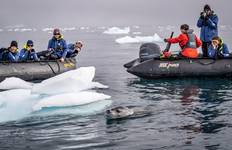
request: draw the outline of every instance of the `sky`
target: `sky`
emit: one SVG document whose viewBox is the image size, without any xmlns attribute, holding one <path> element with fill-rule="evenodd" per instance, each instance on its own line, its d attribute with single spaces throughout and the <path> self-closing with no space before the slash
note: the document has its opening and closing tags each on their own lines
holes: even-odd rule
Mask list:
<svg viewBox="0 0 232 150">
<path fill-rule="evenodd" d="M 212 8 L 219 16 L 220 24 L 225 25 L 232 25 L 231 13 L 232 1 L 230 0 L 159 0 L 1 0 L 0 11 L 0 27 L 21 24 L 34 27 L 45 26 L 99 26 L 134 25 L 171 25 L 187 23 L 191 25 L 196 23 L 200 13 L 202 10 L 205 3 L 210 4 Z"/>
</svg>

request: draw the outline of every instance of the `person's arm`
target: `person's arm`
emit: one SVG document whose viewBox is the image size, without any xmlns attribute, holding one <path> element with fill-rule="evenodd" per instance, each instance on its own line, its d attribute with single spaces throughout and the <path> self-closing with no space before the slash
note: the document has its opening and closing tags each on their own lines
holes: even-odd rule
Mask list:
<svg viewBox="0 0 232 150">
<path fill-rule="evenodd" d="M 204 19 L 200 18 L 199 18 L 197 23 L 197 27 L 200 28 L 203 26 Z"/>
<path fill-rule="evenodd" d="M 19 53 L 18 53 L 15 55 L 13 55 L 10 51 L 8 55 L 9 57 L 9 61 L 15 62 L 18 61 L 19 55 Z"/>
<path fill-rule="evenodd" d="M 202 46 L 202 42 L 196 35 L 195 38 L 197 48 L 201 47 Z"/>
<path fill-rule="evenodd" d="M 227 45 L 225 43 L 223 46 L 223 56 L 225 57 L 229 57 L 229 50 Z"/>
<path fill-rule="evenodd" d="M 214 58 L 216 54 L 216 50 L 212 45 L 212 43 L 208 48 L 208 57 L 213 58 Z"/>
<path fill-rule="evenodd" d="M 52 44 L 52 38 L 50 41 L 49 39 L 48 46 L 47 50 L 53 49 Z"/>
<path fill-rule="evenodd" d="M 68 51 L 67 45 L 65 40 L 63 40 L 63 51 L 62 58 L 65 59 Z"/>
<path fill-rule="evenodd" d="M 215 15 L 212 19 L 208 18 L 207 21 L 208 26 L 211 28 L 216 29 L 217 27 L 218 21 L 218 17 Z"/>
<path fill-rule="evenodd" d="M 22 60 L 26 60 L 28 55 L 28 52 L 23 49 L 22 49 L 19 54 L 19 59 Z"/>
<path fill-rule="evenodd" d="M 33 60 L 38 61 L 39 61 L 39 59 L 34 49 L 31 51 L 31 54 L 33 58 Z"/>
<path fill-rule="evenodd" d="M 179 36 L 175 38 L 171 38 L 167 39 L 167 42 L 172 43 L 180 43 L 178 42 L 182 41 L 182 36 L 180 34 Z"/>
</svg>

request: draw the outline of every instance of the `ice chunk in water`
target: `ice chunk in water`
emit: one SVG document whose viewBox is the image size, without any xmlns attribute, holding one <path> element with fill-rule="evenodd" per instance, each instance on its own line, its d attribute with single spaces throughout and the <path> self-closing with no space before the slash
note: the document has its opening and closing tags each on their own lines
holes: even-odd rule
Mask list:
<svg viewBox="0 0 232 150">
<path fill-rule="evenodd" d="M 33 83 L 27 82 L 19 78 L 13 77 L 9 77 L 11 78 L 6 78 L 5 80 L 0 83 L 0 89 L 4 90 L 15 89 L 31 89 L 33 85 Z"/>
<path fill-rule="evenodd" d="M 137 36 L 133 37 L 127 36 L 120 38 L 116 39 L 115 41 L 120 44 L 132 43 L 136 43 L 151 42 L 161 42 L 163 41 L 158 34 L 154 34 L 153 36 Z"/>
<path fill-rule="evenodd" d="M 0 93 L 0 103 L 2 104 L 0 108 L 0 112 L 1 116 L 0 118 L 0 122 L 7 121 L 15 120 L 23 118 L 28 115 L 32 112 L 32 106 L 36 103 L 36 99 L 38 99 L 39 95 L 31 95 L 31 91 L 28 89 L 18 89 L 14 90 L 10 90 L 6 91 Z"/>
<path fill-rule="evenodd" d="M 32 89 L 32 93 L 41 94 L 45 94 L 49 95 L 54 94 L 67 93 L 76 92 L 80 91 L 97 87 L 100 88 L 107 88 L 107 87 L 101 84 L 96 82 L 92 82 L 93 79 L 95 74 L 95 68 L 93 67 L 84 67 L 76 70 L 70 71 L 59 75 L 49 79 L 45 80 L 42 82 L 38 84 L 35 84 Z"/>
<path fill-rule="evenodd" d="M 84 91 L 84 92 L 75 93 L 71 93 L 56 95 L 48 97 L 46 97 L 42 99 L 36 104 L 33 106 L 33 110 L 36 111 L 43 109 L 41 108 L 54 107 L 63 107 L 72 106 L 83 105 L 91 103 L 96 101 L 108 99 L 110 98 L 110 96 L 100 93 L 92 92 L 88 91 Z"/>
<path fill-rule="evenodd" d="M 108 28 L 107 30 L 102 33 L 107 34 L 128 34 L 130 31 L 130 27 L 126 27 L 122 29 L 121 29 L 117 27 L 111 27 L 113 28 Z"/>
</svg>

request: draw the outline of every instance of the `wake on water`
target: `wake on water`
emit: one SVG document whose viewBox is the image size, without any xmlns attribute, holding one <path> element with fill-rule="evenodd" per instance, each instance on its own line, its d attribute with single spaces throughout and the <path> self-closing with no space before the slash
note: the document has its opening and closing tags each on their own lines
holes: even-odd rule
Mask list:
<svg viewBox="0 0 232 150">
<path fill-rule="evenodd" d="M 92 82 L 95 75 L 95 67 L 83 67 L 78 69 L 67 72 L 64 73 L 43 81 L 40 83 L 31 83 L 15 77 L 5 79 L 5 80 L 0 83 L 0 89 L 8 90 L 6 91 L 0 92 L 0 122 L 16 120 L 26 117 L 43 114 L 49 115 L 54 114 L 60 113 L 65 114 L 72 114 L 83 115 L 97 112 L 103 109 L 111 104 L 111 101 L 105 99 L 110 99 L 110 96 L 90 90 L 94 88 L 106 88 L 108 87 L 97 82 Z M 96 106 L 93 105 L 96 103 Z"/>
</svg>

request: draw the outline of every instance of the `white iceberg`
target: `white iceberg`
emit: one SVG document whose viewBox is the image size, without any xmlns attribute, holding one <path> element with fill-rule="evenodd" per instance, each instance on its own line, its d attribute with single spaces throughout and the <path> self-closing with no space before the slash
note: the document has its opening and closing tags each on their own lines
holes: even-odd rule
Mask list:
<svg viewBox="0 0 232 150">
<path fill-rule="evenodd" d="M 50 110 L 55 113 L 63 112 L 70 113 L 70 112 L 77 113 L 93 112 L 93 110 L 79 111 L 73 111 L 75 106 L 85 105 L 103 100 L 109 99 L 110 96 L 92 91 L 83 91 L 85 90 L 95 88 L 107 88 L 107 86 L 97 82 L 92 82 L 95 74 L 95 67 L 83 67 L 78 69 L 70 71 L 64 73 L 43 81 L 40 83 L 33 83 L 27 82 L 21 79 L 13 77 L 5 79 L 4 81 L 0 83 L 0 89 L 14 89 L 11 90 L 0 92 L 0 112 L 1 116 L 0 118 L 0 122 L 5 121 L 15 120 L 30 116 L 36 112 L 37 116 L 41 113 L 37 112 L 43 108 L 49 108 L 49 110 L 43 109 L 48 115 Z M 104 106 L 96 108 L 96 111 L 109 105 L 109 100 L 107 103 L 103 103 Z M 57 109 L 61 107 L 63 109 Z"/>
<path fill-rule="evenodd" d="M 0 83 L 0 89 L 3 90 L 18 89 L 31 89 L 33 85 L 33 83 L 27 82 L 19 78 L 13 77 L 9 77 L 11 78 L 7 78 Z"/>
<path fill-rule="evenodd" d="M 44 82 L 39 83 L 34 85 L 32 89 L 32 93 L 37 94 L 44 94 L 48 95 L 64 93 L 76 92 L 85 90 L 97 87 L 98 88 L 107 88 L 107 86 L 105 86 L 97 82 L 92 82 L 93 79 L 95 74 L 95 68 L 93 67 L 82 67 L 80 68 L 75 70 L 69 71 L 51 78 L 43 81 Z"/>
<path fill-rule="evenodd" d="M 121 29 L 117 27 L 111 27 L 113 28 L 108 28 L 107 30 L 102 33 L 107 34 L 128 34 L 130 31 L 130 27 L 126 27 L 122 29 Z"/>
<path fill-rule="evenodd" d="M 87 91 L 83 91 L 85 92 L 73 93 L 61 94 L 48 97 L 46 97 L 42 99 L 36 104 L 33 107 L 33 111 L 38 111 L 42 109 L 42 108 L 53 107 L 63 107 L 74 106 L 83 105 L 95 102 L 96 101 L 103 100 L 111 98 L 110 96 L 100 93 L 93 92 Z"/>
<path fill-rule="evenodd" d="M 157 34 L 152 35 L 154 36 L 134 36 L 136 37 L 127 36 L 120 38 L 119 38 L 115 40 L 117 42 L 115 43 L 123 44 L 132 43 L 136 43 L 151 42 L 161 42 L 163 41 L 161 37 Z"/>
<path fill-rule="evenodd" d="M 143 34 L 140 32 L 134 32 L 131 34 L 136 35 Z"/>
<path fill-rule="evenodd" d="M 53 31 L 55 29 L 53 28 L 45 28 L 41 30 L 45 32 Z"/>
<path fill-rule="evenodd" d="M 36 102 L 36 101 L 39 97 L 39 95 L 32 95 L 30 90 L 26 89 L 18 89 L 16 90 L 10 90 L 2 92 L 0 92 L 0 103 L 2 104 L 0 108 L 0 112 L 1 116 L 0 118 L 0 122 L 16 120 L 21 119 L 28 115 L 32 112 L 32 107 Z"/>
<path fill-rule="evenodd" d="M 61 29 L 61 30 L 65 32 L 68 31 L 72 31 L 77 29 L 74 27 L 69 27 L 71 28 L 66 27 Z"/>
</svg>

